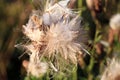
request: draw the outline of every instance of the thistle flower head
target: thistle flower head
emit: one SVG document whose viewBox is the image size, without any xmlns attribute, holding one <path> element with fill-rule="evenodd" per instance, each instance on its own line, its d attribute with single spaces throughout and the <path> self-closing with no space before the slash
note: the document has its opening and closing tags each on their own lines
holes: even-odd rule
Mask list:
<svg viewBox="0 0 120 80">
<path fill-rule="evenodd" d="M 46 64 L 41 63 L 42 59 L 45 58 L 50 59 L 45 63 L 50 63 L 51 68 L 56 71 L 61 71 L 59 70 L 63 68 L 63 66 L 68 68 L 68 65 L 72 66 L 66 61 L 68 61 L 74 65 L 75 64 L 76 66 L 77 62 L 77 58 L 78 54 L 82 54 L 82 50 L 84 50 L 83 45 L 84 47 L 83 43 L 88 40 L 86 40 L 86 32 L 83 28 L 81 24 L 81 18 L 76 14 L 72 11 L 66 7 L 66 6 L 69 1 L 70 0 L 66 0 L 64 5 L 61 4 L 62 2 L 55 3 L 52 7 L 51 5 L 45 8 L 44 12 L 41 14 L 40 15 L 41 11 L 34 11 L 32 15 L 31 15 L 27 24 L 23 26 L 23 32 L 31 41 L 28 46 L 27 44 L 26 47 L 31 53 L 30 56 L 30 62 L 28 66 L 28 73 L 30 73 L 35 76 L 39 76 L 39 74 L 44 73 L 47 71 L 45 70 L 49 67 L 46 67 Z M 61 61 L 64 64 L 60 65 Z M 51 59 L 51 57 L 55 59 L 57 60 L 55 60 Z M 62 61 L 63 60 L 65 60 L 64 63 Z M 44 66 L 46 68 L 41 68 Z M 43 71 L 40 70 L 44 69 L 43 70 Z M 63 71 L 65 71 L 64 69 Z"/>
<path fill-rule="evenodd" d="M 120 14 L 117 14 L 113 16 L 112 17 L 110 20 L 110 26 L 111 28 L 116 30 L 120 30 Z"/>
<path fill-rule="evenodd" d="M 102 76 L 101 80 L 120 80 L 120 62 L 114 59 L 113 59 L 109 66 L 108 66 Z"/>
</svg>

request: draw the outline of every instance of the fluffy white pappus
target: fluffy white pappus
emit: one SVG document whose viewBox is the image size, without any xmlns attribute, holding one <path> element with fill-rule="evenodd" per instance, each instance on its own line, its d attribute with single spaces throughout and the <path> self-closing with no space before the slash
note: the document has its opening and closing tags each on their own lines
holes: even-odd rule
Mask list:
<svg viewBox="0 0 120 80">
<path fill-rule="evenodd" d="M 43 15 L 43 21 L 45 25 L 51 25 L 53 23 L 58 23 L 56 22 L 60 21 L 61 17 L 62 18 L 65 20 L 69 18 L 74 16 L 73 12 L 68 8 L 61 5 L 62 4 L 57 3 L 47 9 Z"/>
<path fill-rule="evenodd" d="M 24 46 L 31 52 L 30 57 L 30 61 L 28 67 L 28 73 L 32 74 L 34 76 L 39 77 L 41 73 L 42 74 L 46 72 L 48 67 L 48 64 L 40 62 L 44 59 L 42 58 L 46 58 L 50 59 L 49 61 L 47 60 L 46 62 L 51 62 L 50 67 L 54 69 L 56 72 L 60 70 L 60 68 L 62 72 L 62 70 L 63 65 L 65 68 L 68 64 L 69 65 L 71 66 L 71 63 L 76 65 L 77 63 L 77 59 L 79 54 L 82 54 L 82 50 L 86 50 L 84 48 L 84 42 L 87 42 L 86 33 L 82 26 L 80 17 L 78 16 L 69 9 L 66 6 L 69 1 L 70 0 L 67 0 L 65 4 L 63 5 L 62 6 L 62 2 L 55 3 L 53 6 L 50 5 L 43 10 L 41 8 L 41 10 L 45 12 L 36 11 L 31 15 L 27 24 L 23 26 L 23 32 L 31 41 L 29 44 Z M 63 61 L 59 61 L 62 59 L 64 59 L 66 60 L 65 64 L 67 65 L 65 66 L 64 64 L 62 65 L 58 65 Z M 58 56 L 60 60 L 52 62 L 52 59 L 50 58 L 56 58 L 57 60 Z M 49 2 L 45 5 L 49 4 Z M 41 0 L 40 0 L 41 2 L 43 1 Z M 50 3 L 51 4 L 54 2 Z M 69 61 L 70 63 L 67 62 Z M 43 2 L 42 4 L 44 4 Z"/>
<path fill-rule="evenodd" d="M 40 44 L 35 42 L 30 43 L 32 44 L 26 45 L 25 44 L 25 48 L 28 48 L 26 49 L 32 53 L 28 55 L 30 55 L 30 61 L 33 62 L 39 62 L 40 60 L 41 55 L 42 56 L 44 51 L 46 48 L 46 44 L 42 44 L 44 43 Z"/>
<path fill-rule="evenodd" d="M 83 48 L 82 41 L 85 40 L 84 36 L 86 35 L 84 31 L 85 31 L 80 24 L 81 22 L 80 18 L 78 16 L 72 19 L 72 20 L 67 22 L 65 21 L 61 21 L 56 24 L 51 25 L 49 31 L 48 29 L 47 36 L 45 36 L 49 39 L 47 39 L 48 41 L 47 46 L 45 52 L 48 53 L 49 56 L 51 56 L 55 55 L 55 52 L 62 54 L 61 55 L 64 59 L 68 59 L 72 61 L 73 63 L 77 63 L 77 56 L 76 58 L 77 54 L 75 53 L 81 53 L 79 54 L 83 53 L 81 51 Z"/>
<path fill-rule="evenodd" d="M 61 0 L 61 1 L 57 1 L 57 2 L 56 1 L 52 1 L 52 0 L 51 1 L 47 1 L 47 5 L 46 6 L 48 6 L 47 8 L 45 9 L 45 11 L 50 11 L 54 9 L 57 7 L 60 8 L 61 5 L 61 8 L 67 8 L 67 5 L 70 0 Z M 49 6 L 50 4 L 51 6 Z M 54 2 L 54 3 L 53 2 Z M 56 2 L 56 3 L 55 3 Z M 52 5 L 51 5 L 52 4 Z"/>
<path fill-rule="evenodd" d="M 33 29 L 33 30 L 29 28 L 28 28 L 25 26 L 23 26 L 24 30 L 24 34 L 28 37 L 30 38 L 30 40 L 38 42 L 40 42 L 44 41 L 45 34 L 44 31 L 40 31 L 39 29 Z"/>
<path fill-rule="evenodd" d="M 39 56 L 40 58 L 40 52 L 38 51 L 40 51 L 38 46 L 33 46 L 32 44 L 27 46 L 26 46 L 32 53 L 31 55 L 30 53 L 30 58 L 27 71 L 29 76 L 29 74 L 31 74 L 36 77 L 39 77 L 43 75 L 47 72 L 48 66 L 48 64 L 44 62 L 41 62 Z"/>
<path fill-rule="evenodd" d="M 31 44 L 31 45 L 26 46 L 27 48 L 31 53 L 30 55 L 29 53 L 30 58 L 29 62 L 29 66 L 31 66 L 31 64 L 38 66 L 38 63 L 40 63 L 40 58 L 39 57 L 40 53 L 39 50 L 40 52 L 39 47 L 35 47 L 35 46 Z M 29 67 L 28 70 L 28 72 L 33 72 L 30 70 L 35 70 Z M 33 67 L 35 67 L 34 65 Z"/>
<path fill-rule="evenodd" d="M 71 0 L 62 0 L 57 3 L 60 4 L 62 6 L 67 7 L 67 6 L 70 1 Z"/>
<path fill-rule="evenodd" d="M 118 30 L 116 29 L 120 30 L 120 14 L 116 14 L 115 16 L 114 14 L 110 20 L 110 27 L 113 29 Z"/>
<path fill-rule="evenodd" d="M 40 11 L 38 10 L 34 11 L 36 10 L 34 10 L 31 15 L 28 22 L 27 27 L 33 28 L 37 28 L 41 26 L 39 25 L 42 25 L 42 20 L 40 15 Z"/>
<path fill-rule="evenodd" d="M 39 16 L 35 14 L 33 14 L 30 18 L 26 26 L 24 24 L 23 26 L 23 30 L 24 28 L 23 32 L 30 40 L 38 42 L 42 42 L 45 41 L 45 37 L 44 39 L 45 35 L 45 31 L 43 31 L 44 26 L 43 28 L 42 23 L 41 17 L 40 19 Z"/>
<path fill-rule="evenodd" d="M 39 51 L 39 47 L 38 46 L 34 46 L 34 44 L 29 44 L 31 45 L 25 45 L 25 49 L 26 47 L 30 52 L 34 54 L 34 53 L 38 53 Z"/>
<path fill-rule="evenodd" d="M 39 77 L 43 75 L 47 72 L 48 66 L 48 64 L 44 62 L 35 63 L 29 62 L 28 69 L 28 75 L 31 74 L 36 77 Z"/>
<path fill-rule="evenodd" d="M 113 59 L 109 65 L 108 64 L 108 68 L 107 66 L 106 69 L 103 74 L 101 80 L 120 80 L 120 62 L 118 60 L 114 59 Z"/>
<path fill-rule="evenodd" d="M 66 7 L 68 3 L 70 0 L 33 0 L 33 2 L 37 8 L 38 6 L 42 13 L 43 12 L 45 11 L 52 6 L 57 2 L 60 4 L 61 5 Z M 58 2 L 58 1 L 59 1 L 60 2 Z"/>
</svg>

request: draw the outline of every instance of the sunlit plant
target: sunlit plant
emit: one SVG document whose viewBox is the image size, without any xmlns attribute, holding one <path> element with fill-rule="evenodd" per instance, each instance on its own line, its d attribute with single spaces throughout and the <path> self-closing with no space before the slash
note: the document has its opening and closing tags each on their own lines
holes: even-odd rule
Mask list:
<svg viewBox="0 0 120 80">
<path fill-rule="evenodd" d="M 67 76 L 73 72 L 75 72 L 77 67 L 78 59 L 78 55 L 79 57 L 82 53 L 83 55 L 83 51 L 87 53 L 84 43 L 87 42 L 87 35 L 81 22 L 82 22 L 82 20 L 77 13 L 72 11 L 72 10 L 67 7 L 69 0 L 60 1 L 56 3 L 53 2 L 55 1 L 49 0 L 48 0 L 45 2 L 41 0 L 41 4 L 47 3 L 46 4 L 46 5 L 42 7 L 45 9 L 39 10 L 34 10 L 31 15 L 27 24 L 25 25 L 23 25 L 23 32 L 27 38 L 28 37 L 30 40 L 30 42 L 29 43 L 24 45 L 25 48 L 30 51 L 29 56 L 30 54 L 30 58 L 27 70 L 28 71 L 28 75 L 32 75 L 36 77 L 40 77 L 42 75 L 46 73 L 50 73 L 50 75 L 58 74 L 62 74 L 66 76 Z"/>
</svg>

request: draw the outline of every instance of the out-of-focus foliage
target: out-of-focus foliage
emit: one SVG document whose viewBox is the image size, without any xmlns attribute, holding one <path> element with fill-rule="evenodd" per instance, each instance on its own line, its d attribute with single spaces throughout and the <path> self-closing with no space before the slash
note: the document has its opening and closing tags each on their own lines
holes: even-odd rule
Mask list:
<svg viewBox="0 0 120 80">
<path fill-rule="evenodd" d="M 109 21 L 112 15 L 117 14 L 115 13 L 120 13 L 120 0 L 102 0 L 102 9 L 104 9 L 100 12 L 94 12 L 88 8 L 86 4 L 86 0 L 77 0 L 76 6 L 76 10 L 79 10 L 80 14 L 83 18 L 84 19 L 85 27 L 88 31 L 90 39 L 90 40 L 88 43 L 88 51 L 89 51 L 91 55 L 85 55 L 85 56 L 82 61 L 81 59 L 78 65 L 77 75 L 74 72 L 73 76 L 71 76 L 69 80 L 100 80 L 102 74 L 107 63 L 107 60 L 113 58 L 111 57 L 115 57 L 120 58 L 120 31 L 119 34 L 117 34 L 112 30 L 111 29 L 109 25 Z M 22 25 L 26 23 L 32 10 L 35 8 L 32 3 L 32 0 L 0 0 L 0 80 L 19 80 L 24 79 L 24 72 L 25 72 L 21 65 L 22 63 L 22 58 L 18 58 L 23 52 L 15 48 L 14 45 L 21 40 L 21 37 L 24 41 L 23 35 L 21 31 L 22 29 Z M 37 80 L 36 78 L 32 77 L 30 78 L 26 77 L 25 80 Z M 63 79 L 61 75 L 57 75 L 57 79 L 55 80 L 63 80 Z M 50 76 L 45 76 L 42 80 L 50 80 L 49 77 Z M 109 37 L 110 39 L 113 35 L 113 40 L 109 42 Z M 72 78 L 75 77 L 77 76 L 77 79 Z M 65 79 L 64 80 L 68 80 L 66 79 Z"/>
<path fill-rule="evenodd" d="M 16 50 L 14 46 L 18 40 L 22 35 L 21 33 L 22 27 L 22 26 L 26 21 L 30 12 L 31 12 L 32 6 L 31 2 L 28 0 L 0 0 L 0 80 L 6 80 L 8 77 L 8 80 L 20 80 L 20 74 L 21 60 L 18 59 L 19 55 L 20 55 L 19 51 Z"/>
</svg>

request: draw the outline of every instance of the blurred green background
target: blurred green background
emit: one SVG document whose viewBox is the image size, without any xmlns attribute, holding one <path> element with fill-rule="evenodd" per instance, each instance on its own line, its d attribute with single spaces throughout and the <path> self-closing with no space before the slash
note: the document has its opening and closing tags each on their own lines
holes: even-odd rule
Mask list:
<svg viewBox="0 0 120 80">
<path fill-rule="evenodd" d="M 84 21 L 85 28 L 88 30 L 90 40 L 89 40 L 87 44 L 88 46 L 88 51 L 89 51 L 91 55 L 85 55 L 78 65 L 77 76 L 77 80 L 100 80 L 100 76 L 101 76 L 103 71 L 106 64 L 107 59 L 109 59 L 113 57 L 115 57 L 119 58 L 120 52 L 120 33 L 116 34 L 114 34 L 109 25 L 109 21 L 112 15 L 117 14 L 115 13 L 120 13 L 120 0 L 103 0 L 100 2 L 98 2 L 102 5 L 100 5 L 98 10 L 90 9 L 87 7 L 86 0 L 77 0 L 75 7 L 76 9 L 80 11 L 80 15 L 83 17 Z M 23 40 L 24 40 L 24 38 L 22 32 L 22 25 L 26 24 L 28 20 L 30 14 L 32 10 L 36 8 L 37 7 L 34 7 L 32 0 L 0 0 L 0 80 L 24 80 L 25 74 L 26 73 L 24 68 L 22 66 L 22 62 L 24 59 L 28 59 L 28 57 L 29 56 L 25 55 L 21 58 L 18 57 L 24 52 L 24 50 L 20 50 L 16 48 L 15 49 L 15 45 Z M 109 46 L 105 46 L 105 43 L 101 43 L 104 42 L 111 44 Z M 109 42 L 109 41 L 112 36 L 113 36 L 113 38 L 112 42 Z M 114 35 L 118 36 L 116 37 L 118 38 L 114 38 Z"/>
<path fill-rule="evenodd" d="M 17 41 L 21 38 L 22 38 L 22 25 L 25 24 L 25 23 L 29 17 L 30 14 L 33 7 L 30 1 L 31 0 L 0 0 L 0 80 L 21 80 L 23 78 L 21 74 L 21 63 L 22 59 L 17 58 L 24 52 L 22 52 L 19 51 L 14 47 Z"/>
</svg>

